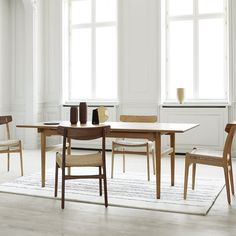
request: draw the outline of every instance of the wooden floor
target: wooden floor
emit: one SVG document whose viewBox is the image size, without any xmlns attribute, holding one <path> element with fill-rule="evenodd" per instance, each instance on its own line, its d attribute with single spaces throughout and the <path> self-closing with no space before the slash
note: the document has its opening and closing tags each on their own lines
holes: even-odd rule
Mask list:
<svg viewBox="0 0 236 236">
<path fill-rule="evenodd" d="M 113 236 L 118 235 L 138 235 L 151 236 L 149 235 L 172 236 L 198 235 L 217 236 L 222 235 L 227 236 L 236 235 L 236 199 L 233 199 L 232 205 L 228 206 L 224 190 L 207 216 L 195 216 L 183 214 L 165 213 L 155 211 L 139 210 L 115 207 L 106 208 L 98 205 L 67 202 L 65 211 L 60 210 L 60 201 L 10 194 L 0 193 L 0 235 L 6 236 L 17 235 L 31 236 L 38 235 L 109 235 Z M 0 183 L 14 179 L 20 176 L 19 158 L 14 156 L 11 161 L 12 167 L 9 173 L 6 172 L 6 159 L 2 154 L 0 161 Z M 25 175 L 40 170 L 40 151 L 24 151 L 24 157 Z M 146 171 L 146 158 L 139 156 L 129 156 L 127 159 L 127 171 Z M 197 175 L 201 175 L 224 177 L 222 171 L 211 167 L 199 167 L 197 170 Z M 183 157 L 176 157 L 176 170 L 177 174 L 183 174 Z M 163 158 L 162 172 L 169 173 L 169 158 Z M 54 162 L 55 154 L 51 152 L 48 156 L 47 167 L 54 167 Z M 117 157 L 116 169 L 122 168 L 121 158 Z M 110 153 L 108 153 L 108 166 L 110 168 Z M 236 162 L 234 162 L 234 169 L 236 172 Z"/>
</svg>

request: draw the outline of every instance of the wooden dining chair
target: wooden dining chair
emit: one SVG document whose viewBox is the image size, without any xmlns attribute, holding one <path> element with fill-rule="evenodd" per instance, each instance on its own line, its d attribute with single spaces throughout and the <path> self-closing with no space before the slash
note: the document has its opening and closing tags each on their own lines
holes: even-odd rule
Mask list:
<svg viewBox="0 0 236 236">
<path fill-rule="evenodd" d="M 106 140 L 106 133 L 109 132 L 110 126 L 92 127 L 73 127 L 75 128 L 69 127 L 65 127 L 59 126 L 58 130 L 59 134 L 63 136 L 63 147 L 62 154 L 58 152 L 56 155 L 56 160 L 55 183 L 55 189 L 54 196 L 57 197 L 58 183 L 58 169 L 61 168 L 62 170 L 62 176 L 61 199 L 61 208 L 64 209 L 65 203 L 65 180 L 74 179 L 93 179 L 91 178 L 99 179 L 99 193 L 102 197 L 102 179 L 104 183 L 104 198 L 106 208 L 108 205 L 107 187 L 106 166 L 105 150 L 106 150 L 105 144 Z M 102 148 L 101 152 L 90 154 L 66 154 L 66 142 L 67 138 L 71 139 L 82 140 L 92 140 L 100 138 L 102 144 Z M 66 175 L 65 170 L 66 167 L 72 168 L 77 167 L 98 167 L 98 174 L 82 175 L 73 175 L 70 173 Z"/>
<path fill-rule="evenodd" d="M 10 154 L 13 153 L 18 153 L 20 154 L 20 158 L 21 174 L 23 177 L 23 164 L 22 149 L 22 145 L 21 140 L 15 139 L 11 139 L 9 123 L 12 122 L 12 116 L 0 116 L 0 125 L 6 125 L 6 139 L 2 141 L 0 141 L 0 154 L 7 154 L 7 169 L 9 172 L 10 168 Z"/>
<path fill-rule="evenodd" d="M 230 123 L 226 125 L 225 130 L 227 133 L 227 137 L 225 142 L 223 151 L 218 151 L 202 149 L 198 149 L 194 148 L 190 153 L 186 153 L 185 162 L 185 168 L 184 191 L 184 199 L 186 199 L 187 195 L 188 180 L 189 168 L 192 163 L 192 189 L 194 190 L 195 186 L 196 164 L 210 165 L 211 166 L 222 167 L 224 171 L 225 181 L 226 186 L 227 198 L 229 205 L 231 202 L 230 191 L 230 187 L 229 183 L 230 181 L 232 194 L 234 195 L 234 185 L 231 154 L 231 149 L 236 127 L 236 122 L 234 123 Z"/>
<path fill-rule="evenodd" d="M 114 160 L 115 154 L 122 154 L 123 156 L 123 172 L 125 172 L 125 154 L 147 155 L 147 176 L 148 182 L 150 179 L 150 163 L 149 165 L 150 160 L 149 156 L 152 155 L 153 167 L 153 174 L 155 174 L 155 159 L 154 146 L 154 142 L 149 140 L 140 140 L 140 141 L 121 139 L 115 139 L 117 140 L 112 142 L 112 159 L 111 174 L 111 178 L 113 178 L 114 172 Z M 120 121 L 123 122 L 129 122 L 148 123 L 153 123 L 157 122 L 157 116 L 150 116 L 130 115 L 121 115 L 120 117 Z M 171 148 L 167 149 L 162 154 L 162 155 L 166 155 L 172 152 L 174 150 Z M 143 148 L 141 150 L 137 150 L 141 148 Z"/>
</svg>

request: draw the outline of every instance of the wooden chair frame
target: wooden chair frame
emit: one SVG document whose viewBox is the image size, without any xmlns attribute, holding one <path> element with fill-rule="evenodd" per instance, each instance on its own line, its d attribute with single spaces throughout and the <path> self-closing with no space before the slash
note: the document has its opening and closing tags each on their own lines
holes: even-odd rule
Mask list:
<svg viewBox="0 0 236 236">
<path fill-rule="evenodd" d="M 98 127 L 78 128 L 72 128 L 59 126 L 58 130 L 59 134 L 63 136 L 63 140 L 62 161 L 62 165 L 60 166 L 56 160 L 55 183 L 55 189 L 54 196 L 57 197 L 58 183 L 58 169 L 61 167 L 62 171 L 62 177 L 61 208 L 64 209 L 65 205 L 65 180 L 74 179 L 90 179 L 92 178 L 99 179 L 99 193 L 102 197 L 102 179 L 104 183 L 104 195 L 105 207 L 109 206 L 108 205 L 107 185 L 106 168 L 106 160 L 105 156 L 106 146 L 105 141 L 106 143 L 106 134 L 110 128 L 109 126 Z M 101 138 L 102 140 L 102 151 L 101 149 L 102 157 L 102 165 L 93 167 L 98 167 L 100 173 L 93 175 L 71 175 L 70 171 L 66 176 L 65 170 L 66 166 L 66 157 L 67 159 L 66 150 L 66 143 L 67 139 L 86 140 L 91 140 Z M 74 167 L 79 167 L 78 165 Z M 77 157 L 80 155 L 76 155 Z M 74 166 L 70 166 L 70 168 L 72 167 Z M 74 155 L 69 155 L 72 156 Z"/>
<path fill-rule="evenodd" d="M 231 191 L 234 196 L 234 187 L 233 172 L 232 165 L 231 150 L 233 139 L 235 133 L 236 127 L 236 123 L 230 123 L 226 125 L 225 130 L 228 134 L 226 139 L 222 156 L 216 156 L 209 154 L 201 155 L 197 154 L 196 150 L 195 149 L 190 153 L 186 153 L 185 162 L 185 168 L 184 189 L 184 199 L 188 198 L 187 197 L 188 176 L 189 172 L 189 168 L 192 163 L 192 189 L 194 190 L 195 186 L 196 166 L 196 164 L 210 165 L 213 166 L 222 167 L 224 171 L 225 181 L 226 187 L 227 199 L 229 204 L 231 203 L 230 190 L 230 184 L 231 186 Z"/>
<path fill-rule="evenodd" d="M 16 143 L 18 144 L 12 145 L 11 142 L 12 141 L 11 139 L 9 123 L 12 122 L 12 116 L 0 116 L 0 125 L 6 125 L 6 128 L 7 140 L 9 143 L 9 145 L 4 145 L 3 147 L 0 143 L 0 147 L 5 148 L 2 150 L 0 150 L 0 154 L 2 154 L 6 153 L 7 155 L 7 171 L 10 171 L 10 154 L 13 153 L 18 153 L 20 154 L 20 158 L 21 174 L 23 177 L 23 163 L 22 148 L 22 144 L 21 140 L 13 140 L 18 142 Z"/>
<path fill-rule="evenodd" d="M 131 143 L 133 142 L 127 143 L 122 143 L 118 141 L 113 141 L 112 144 L 112 155 L 111 174 L 111 178 L 113 178 L 114 174 L 114 158 L 115 154 L 122 154 L 123 156 L 123 174 L 125 171 L 125 154 L 147 155 L 147 176 L 148 182 L 150 179 L 150 163 L 149 165 L 150 160 L 149 156 L 152 155 L 153 167 L 153 173 L 155 176 L 155 157 L 154 148 L 150 150 L 148 141 L 145 141 L 139 144 L 140 143 Z M 149 116 L 133 115 L 121 115 L 120 117 L 120 121 L 123 122 L 128 122 L 149 123 L 153 123 L 157 122 L 157 116 L 153 115 Z M 139 148 L 143 146 L 146 151 L 144 151 L 126 150 L 126 148 Z M 165 150 L 162 154 L 162 156 L 168 154 L 169 154 L 174 150 L 171 148 L 167 150 Z M 118 148 L 122 148 L 122 150 L 118 150 Z"/>
</svg>

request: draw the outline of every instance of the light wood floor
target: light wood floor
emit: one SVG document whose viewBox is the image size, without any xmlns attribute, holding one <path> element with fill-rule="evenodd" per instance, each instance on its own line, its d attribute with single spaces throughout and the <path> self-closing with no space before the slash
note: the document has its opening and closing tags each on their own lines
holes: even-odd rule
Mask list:
<svg viewBox="0 0 236 236">
<path fill-rule="evenodd" d="M 233 199 L 232 205 L 228 206 L 224 189 L 208 216 L 195 216 L 183 214 L 165 213 L 154 211 L 141 210 L 113 207 L 106 208 L 98 205 L 67 202 L 65 210 L 61 210 L 59 201 L 54 200 L 0 193 L 0 235 L 18 235 L 30 236 L 39 235 L 113 235 L 141 235 L 182 236 L 189 235 L 193 236 L 198 235 L 217 236 L 222 235 L 227 236 L 236 235 L 236 199 Z M 13 157 L 11 163 L 11 170 L 8 174 L 6 171 L 6 158 L 1 154 L 0 165 L 0 183 L 14 179 L 20 176 L 19 158 Z M 24 159 L 25 175 L 35 172 L 40 170 L 40 151 L 24 151 Z M 127 171 L 146 171 L 146 161 L 145 157 L 137 156 L 129 156 L 127 159 Z M 199 167 L 196 174 L 210 176 L 223 177 L 222 171 L 209 167 Z M 183 157 L 176 157 L 176 174 L 183 174 Z M 163 158 L 162 167 L 163 173 L 169 173 L 169 158 Z M 54 167 L 54 162 L 55 154 L 51 152 L 48 156 L 47 167 Z M 121 169 L 121 158 L 117 158 L 116 169 Z M 110 168 L 110 153 L 108 153 L 107 163 Z M 234 169 L 236 172 L 236 163 L 234 160 Z"/>
</svg>

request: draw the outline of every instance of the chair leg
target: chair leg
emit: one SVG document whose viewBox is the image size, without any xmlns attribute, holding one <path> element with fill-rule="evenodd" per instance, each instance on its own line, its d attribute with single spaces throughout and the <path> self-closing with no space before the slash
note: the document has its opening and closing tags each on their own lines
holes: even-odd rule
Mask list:
<svg viewBox="0 0 236 236">
<path fill-rule="evenodd" d="M 101 177 L 99 179 L 99 195 L 102 196 L 102 181 Z M 101 176 L 102 174 L 101 170 L 101 166 L 99 166 L 99 175 Z"/>
<path fill-rule="evenodd" d="M 227 198 L 229 205 L 231 202 L 230 191 L 229 182 L 228 167 L 229 166 L 224 166 L 226 167 L 222 167 L 224 168 L 225 182 L 226 186 Z"/>
<path fill-rule="evenodd" d="M 189 167 L 189 164 L 187 158 L 185 158 L 185 170 L 184 185 L 184 200 L 186 200 L 187 196 L 188 182 Z"/>
<path fill-rule="evenodd" d="M 9 173 L 10 167 L 10 153 L 7 153 L 7 170 Z"/>
<path fill-rule="evenodd" d="M 232 161 L 230 158 L 230 164 L 229 162 L 230 166 L 230 171 L 229 172 L 230 176 L 231 190 L 231 191 L 234 196 L 234 185 L 233 172 L 232 165 Z"/>
<path fill-rule="evenodd" d="M 61 208 L 64 209 L 65 205 L 65 168 L 62 168 L 62 181 L 61 196 Z"/>
<path fill-rule="evenodd" d="M 54 197 L 57 197 L 58 187 L 58 165 L 56 162 L 55 171 L 55 184 L 54 193 Z"/>
<path fill-rule="evenodd" d="M 196 189 L 195 188 L 195 183 L 196 169 L 196 163 L 193 163 L 192 170 L 192 190 Z"/>
<path fill-rule="evenodd" d="M 114 170 L 114 147 L 115 149 L 114 144 L 112 144 L 112 155 L 111 168 L 111 178 L 113 178 Z"/>
<path fill-rule="evenodd" d="M 150 180 L 150 166 L 149 163 L 150 165 L 149 160 L 149 147 L 147 143 L 147 178 L 149 182 Z"/>
<path fill-rule="evenodd" d="M 124 151 L 125 153 L 125 148 L 123 148 L 123 173 L 125 173 L 125 154 Z"/>
<path fill-rule="evenodd" d="M 155 176 L 155 156 L 154 149 L 152 149 L 152 154 L 153 168 L 153 173 Z"/>
<path fill-rule="evenodd" d="M 71 155 L 71 141 L 72 140 L 68 139 L 67 140 L 69 144 L 69 146 L 67 148 L 67 155 Z M 71 174 L 71 167 L 69 167 L 67 169 L 69 177 Z"/>
<path fill-rule="evenodd" d="M 105 207 L 108 207 L 108 203 L 107 188 L 107 182 L 106 171 L 106 167 L 104 164 L 103 169 L 103 173 L 104 187 L 104 195 Z"/>
<path fill-rule="evenodd" d="M 22 145 L 20 141 L 20 158 L 21 172 L 21 176 L 23 176 L 23 160 L 22 149 Z"/>
</svg>

